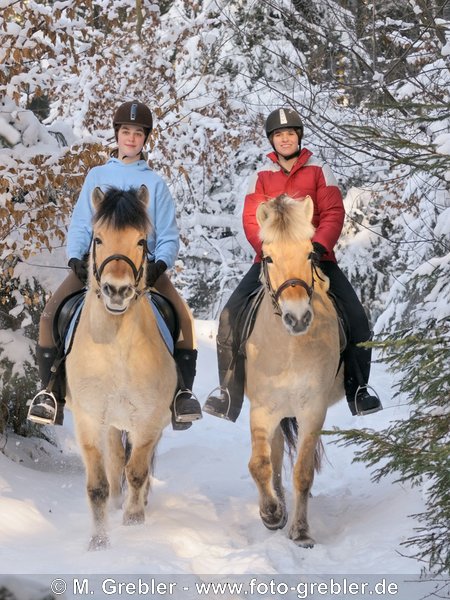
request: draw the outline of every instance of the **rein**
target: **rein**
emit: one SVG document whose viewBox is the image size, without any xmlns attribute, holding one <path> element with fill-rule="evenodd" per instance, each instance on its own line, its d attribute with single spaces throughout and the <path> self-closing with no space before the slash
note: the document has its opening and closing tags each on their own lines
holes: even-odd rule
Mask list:
<svg viewBox="0 0 450 600">
<path fill-rule="evenodd" d="M 304 288 L 308 296 L 308 303 L 311 304 L 314 289 L 315 275 L 320 279 L 322 279 L 318 273 L 316 268 L 312 261 L 311 262 L 312 283 L 310 285 L 304 280 L 300 278 L 291 278 L 285 281 L 275 290 L 271 283 L 268 267 L 273 261 L 271 257 L 262 255 L 262 260 L 261 258 L 264 278 L 267 290 L 272 302 L 275 314 L 281 317 L 282 311 L 279 302 L 280 297 L 284 290 L 290 287 L 300 287 Z"/>
<path fill-rule="evenodd" d="M 103 271 L 107 264 L 113 261 L 117 261 L 121 260 L 127 263 L 132 270 L 134 278 L 134 288 L 136 296 L 140 296 L 140 292 L 137 289 L 142 278 L 144 270 L 144 266 L 147 254 L 147 245 L 146 240 L 142 240 L 138 243 L 142 246 L 142 259 L 139 268 L 136 268 L 136 266 L 128 256 L 121 254 L 113 254 L 109 256 L 97 267 L 96 248 L 100 240 L 98 238 L 94 238 L 93 243 L 92 257 L 93 261 L 93 272 L 95 279 L 100 287 L 100 282 Z"/>
</svg>

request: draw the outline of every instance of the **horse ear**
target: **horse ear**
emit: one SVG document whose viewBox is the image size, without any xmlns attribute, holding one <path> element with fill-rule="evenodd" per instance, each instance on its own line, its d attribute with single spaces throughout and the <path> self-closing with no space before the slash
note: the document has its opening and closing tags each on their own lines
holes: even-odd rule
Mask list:
<svg viewBox="0 0 450 600">
<path fill-rule="evenodd" d="M 96 211 L 98 211 L 101 204 L 103 200 L 105 195 L 102 191 L 100 187 L 97 187 L 93 190 L 92 195 L 92 199 L 93 205 Z"/>
<path fill-rule="evenodd" d="M 260 226 L 265 222 L 269 215 L 269 211 L 267 207 L 267 203 L 266 202 L 262 202 L 257 208 L 256 213 L 256 217 L 257 221 Z"/>
<path fill-rule="evenodd" d="M 303 203 L 303 207 L 306 221 L 310 223 L 312 222 L 314 211 L 314 206 L 312 198 L 309 195 L 304 198 Z"/>
<path fill-rule="evenodd" d="M 149 203 L 149 194 L 148 189 L 145 185 L 141 185 L 138 191 L 137 196 L 139 200 L 143 205 L 147 207 Z"/>
</svg>

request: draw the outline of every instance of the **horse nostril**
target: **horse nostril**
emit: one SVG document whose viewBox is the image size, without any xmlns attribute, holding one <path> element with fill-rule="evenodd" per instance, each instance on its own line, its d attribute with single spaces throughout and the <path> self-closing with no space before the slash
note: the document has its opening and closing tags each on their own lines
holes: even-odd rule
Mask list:
<svg viewBox="0 0 450 600">
<path fill-rule="evenodd" d="M 302 319 L 302 324 L 303 324 L 305 329 L 309 327 L 312 321 L 312 313 L 309 309 L 304 315 Z"/>
<path fill-rule="evenodd" d="M 289 327 L 294 329 L 297 323 L 297 318 L 292 315 L 293 314 L 288 312 L 283 315 L 283 319 L 286 325 Z"/>
<path fill-rule="evenodd" d="M 124 286 L 123 291 L 121 290 L 123 297 L 123 298 L 127 298 L 133 296 L 135 292 L 135 288 L 133 286 L 129 285 L 128 286 Z"/>
<path fill-rule="evenodd" d="M 107 296 L 111 296 L 111 289 L 109 284 L 106 283 L 102 285 L 102 293 Z"/>
</svg>

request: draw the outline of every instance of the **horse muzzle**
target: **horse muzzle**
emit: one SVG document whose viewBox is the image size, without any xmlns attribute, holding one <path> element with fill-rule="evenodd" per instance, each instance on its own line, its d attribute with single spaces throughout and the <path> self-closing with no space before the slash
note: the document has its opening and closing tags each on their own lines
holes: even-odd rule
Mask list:
<svg viewBox="0 0 450 600">
<path fill-rule="evenodd" d="M 131 284 L 119 286 L 115 286 L 109 283 L 103 283 L 100 288 L 100 295 L 103 301 L 105 308 L 109 313 L 117 315 L 123 314 L 128 308 L 131 302 L 136 295 L 136 288 Z"/>
<path fill-rule="evenodd" d="M 291 335 L 301 335 L 307 332 L 313 320 L 314 315 L 311 306 L 309 305 L 299 315 L 298 311 L 290 310 L 282 310 L 282 321 L 284 326 Z"/>
</svg>

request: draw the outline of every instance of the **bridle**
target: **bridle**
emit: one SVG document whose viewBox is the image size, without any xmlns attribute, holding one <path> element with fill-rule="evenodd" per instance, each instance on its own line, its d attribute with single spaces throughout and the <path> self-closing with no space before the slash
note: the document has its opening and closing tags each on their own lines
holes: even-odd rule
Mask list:
<svg viewBox="0 0 450 600">
<path fill-rule="evenodd" d="M 96 237 L 93 240 L 92 256 L 93 268 L 93 273 L 96 281 L 100 288 L 102 274 L 106 265 L 113 261 L 117 261 L 121 260 L 127 263 L 130 267 L 133 273 L 134 279 L 134 286 L 133 286 L 136 296 L 140 295 L 138 288 L 143 275 L 145 262 L 146 260 L 148 249 L 146 239 L 141 239 L 138 243 L 138 245 L 142 246 L 142 258 L 138 269 L 129 257 L 123 254 L 113 254 L 104 259 L 98 268 L 97 263 L 96 251 L 97 245 L 102 241 Z"/>
<path fill-rule="evenodd" d="M 287 288 L 294 287 L 300 287 L 304 288 L 308 296 L 308 304 L 311 304 L 313 294 L 314 290 L 315 276 L 322 279 L 312 261 L 311 262 L 311 286 L 304 279 L 298 278 L 290 278 L 285 281 L 275 290 L 272 286 L 268 268 L 268 264 L 274 263 L 270 256 L 262 255 L 261 261 L 262 263 L 262 268 L 265 284 L 269 295 L 271 299 L 275 314 L 281 317 L 282 311 L 279 302 L 280 296 Z"/>
</svg>

